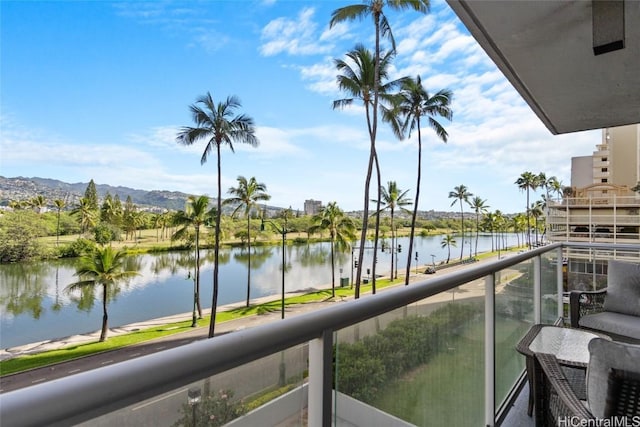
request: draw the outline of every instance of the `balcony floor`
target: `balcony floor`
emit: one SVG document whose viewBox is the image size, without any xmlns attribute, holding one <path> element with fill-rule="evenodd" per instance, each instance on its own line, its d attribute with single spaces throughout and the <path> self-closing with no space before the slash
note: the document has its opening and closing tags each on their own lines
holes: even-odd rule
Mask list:
<svg viewBox="0 0 640 427">
<path fill-rule="evenodd" d="M 527 415 L 527 410 L 529 394 L 529 386 L 527 382 L 523 387 L 512 407 L 509 410 L 501 426 L 504 427 L 532 427 L 535 425 L 534 418 Z"/>
</svg>

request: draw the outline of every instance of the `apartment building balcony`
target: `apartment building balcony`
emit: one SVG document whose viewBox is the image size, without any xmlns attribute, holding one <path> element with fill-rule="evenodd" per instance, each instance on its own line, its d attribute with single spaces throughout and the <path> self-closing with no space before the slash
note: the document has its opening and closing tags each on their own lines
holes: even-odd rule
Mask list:
<svg viewBox="0 0 640 427">
<path fill-rule="evenodd" d="M 437 425 L 476 426 L 510 426 L 533 425 L 533 419 L 526 414 L 528 391 L 525 381 L 523 356 L 515 352 L 515 346 L 533 324 L 562 324 L 567 320 L 564 293 L 573 282 L 596 288 L 600 286 L 607 269 L 566 271 L 566 265 L 602 265 L 614 258 L 640 262 L 640 245 L 605 245 L 568 243 L 550 245 L 489 262 L 480 263 L 447 275 L 434 275 L 422 281 L 269 324 L 262 325 L 109 366 L 0 395 L 0 423 L 9 426 L 46 425 L 151 425 L 308 426 Z"/>
</svg>

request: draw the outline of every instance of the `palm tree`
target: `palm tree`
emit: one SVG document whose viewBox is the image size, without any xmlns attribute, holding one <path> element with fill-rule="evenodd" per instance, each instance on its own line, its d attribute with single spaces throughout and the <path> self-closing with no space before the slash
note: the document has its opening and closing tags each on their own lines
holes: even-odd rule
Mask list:
<svg viewBox="0 0 640 427">
<path fill-rule="evenodd" d="M 197 99 L 196 103 L 190 106 L 193 120 L 197 127 L 183 127 L 177 135 L 177 142 L 184 145 L 191 145 L 196 142 L 202 140 L 206 141 L 205 149 L 201 157 L 201 164 L 206 163 L 208 157 L 215 148 L 217 163 L 217 206 L 215 220 L 213 290 L 211 318 L 209 330 L 209 337 L 214 337 L 219 285 L 219 244 L 220 240 L 221 206 L 221 147 L 225 143 L 234 153 L 233 142 L 245 143 L 255 147 L 260 143 L 255 134 L 255 129 L 253 119 L 243 114 L 235 115 L 235 110 L 241 107 L 239 99 L 234 96 L 227 97 L 226 101 L 215 104 L 211 95 L 208 91 L 207 94 Z"/>
<path fill-rule="evenodd" d="M 448 197 L 454 199 L 450 206 L 452 206 L 458 201 L 460 205 L 461 215 L 461 223 L 462 239 L 460 261 L 463 257 L 465 229 L 464 231 L 464 218 L 462 200 L 469 204 L 469 198 L 474 195 L 469 192 L 465 185 L 462 185 L 454 187 L 454 191 L 450 192 Z"/>
<path fill-rule="evenodd" d="M 332 290 L 332 297 L 335 297 L 335 251 L 349 250 L 351 241 L 355 240 L 355 232 L 356 228 L 352 218 L 348 216 L 338 207 L 336 202 L 331 202 L 313 217 L 314 226 L 311 227 L 312 232 L 320 230 L 328 230 L 330 235 L 331 247 Z"/>
<path fill-rule="evenodd" d="M 29 200 L 29 204 L 32 208 L 33 210 L 39 214 L 41 214 L 45 208 L 47 204 L 46 198 L 42 195 L 38 195 Z"/>
<path fill-rule="evenodd" d="M 545 206 L 545 202 L 539 200 L 531 205 L 530 210 L 531 214 L 534 218 L 535 238 L 536 246 L 538 243 L 538 232 L 539 228 L 538 221 L 539 218 L 544 215 Z"/>
<path fill-rule="evenodd" d="M 65 208 L 66 204 L 66 201 L 62 199 L 56 199 L 55 201 L 54 199 L 54 204 L 57 210 L 57 217 L 56 238 L 56 246 L 60 245 L 59 244 L 60 217 L 61 211 L 61 210 Z"/>
<path fill-rule="evenodd" d="M 391 269 L 390 278 L 394 280 L 394 258 L 393 253 L 397 250 L 395 242 L 396 235 L 395 231 L 394 218 L 396 208 L 400 208 L 405 211 L 404 206 L 408 206 L 412 204 L 412 200 L 405 198 L 409 190 L 403 191 L 399 189 L 395 181 L 389 181 L 387 184 L 387 188 L 382 187 L 381 190 L 382 200 L 383 204 L 377 213 L 379 216 L 381 212 L 388 209 L 390 211 L 391 227 Z M 395 277 L 397 280 L 397 271 Z"/>
<path fill-rule="evenodd" d="M 125 251 L 115 251 L 109 246 L 101 248 L 97 248 L 90 254 L 83 256 L 77 269 L 76 274 L 81 280 L 68 285 L 66 289 L 69 291 L 73 291 L 77 289 L 92 288 L 98 286 L 102 286 L 102 294 L 103 316 L 101 334 L 99 339 L 100 343 L 106 340 L 108 329 L 108 318 L 107 305 L 109 298 L 109 293 L 114 290 L 118 282 L 139 274 L 135 271 L 128 271 L 124 270 Z"/>
<path fill-rule="evenodd" d="M 526 236 L 527 220 L 526 215 L 521 213 L 517 213 L 510 221 L 511 227 L 516 235 L 517 236 L 518 246 L 520 246 L 520 237 L 522 234 L 522 241 L 524 246 Z"/>
<path fill-rule="evenodd" d="M 91 227 L 95 226 L 96 219 L 95 211 L 91 207 L 90 201 L 87 198 L 83 197 L 79 199 L 78 204 L 72 211 L 72 215 L 76 215 L 79 216 L 80 226 L 81 224 L 81 234 L 83 234 Z"/>
<path fill-rule="evenodd" d="M 243 207 L 247 222 L 248 267 L 247 272 L 247 289 L 246 306 L 249 307 L 250 299 L 251 260 L 251 246 L 250 223 L 250 213 L 253 208 L 258 208 L 258 201 L 265 201 L 270 199 L 270 195 L 266 193 L 266 184 L 257 182 L 256 178 L 252 177 L 248 180 L 243 176 L 237 177 L 238 187 L 232 187 L 227 191 L 234 196 L 225 200 L 224 204 L 238 204 L 232 214 L 234 217 Z"/>
<path fill-rule="evenodd" d="M 194 300 L 196 304 L 199 318 L 202 318 L 202 311 L 200 299 L 200 235 L 201 227 L 211 218 L 212 212 L 208 208 L 210 200 L 208 196 L 204 195 L 197 197 L 189 195 L 184 211 L 177 211 L 174 218 L 176 225 L 180 227 L 172 236 L 172 240 L 183 239 L 188 238 L 190 228 L 194 228 L 195 258 L 194 285 L 195 291 Z"/>
<path fill-rule="evenodd" d="M 337 78 L 339 88 L 347 93 L 350 97 L 334 101 L 333 108 L 344 108 L 353 104 L 354 99 L 360 100 L 364 104 L 368 130 L 370 138 L 370 150 L 368 166 L 365 182 L 365 191 L 362 228 L 358 259 L 359 268 L 357 269 L 356 280 L 355 298 L 359 298 L 361 273 L 368 226 L 370 189 L 370 184 L 375 161 L 378 180 L 378 189 L 380 189 L 380 172 L 375 145 L 377 126 L 378 96 L 390 103 L 393 98 L 391 91 L 402 83 L 402 79 L 379 84 L 381 80 L 386 80 L 388 76 L 388 68 L 393 55 L 389 53 L 385 54 L 378 64 L 369 50 L 359 44 L 346 55 L 348 60 L 337 59 L 334 64 L 340 73 Z M 373 282 L 375 284 L 375 258 L 377 253 L 379 216 L 376 223 L 374 243 Z M 380 190 L 376 200 L 380 201 Z M 379 75 L 379 79 L 374 78 Z"/>
<path fill-rule="evenodd" d="M 529 190 L 534 190 L 538 187 L 539 179 L 538 181 L 539 176 L 527 171 L 522 173 L 521 176 L 514 182 L 518 186 L 520 190 L 526 190 L 526 205 L 527 227 L 527 243 L 530 250 L 531 248 L 531 241 L 530 230 L 531 226 L 530 222 L 529 199 Z"/>
<path fill-rule="evenodd" d="M 441 244 L 441 248 L 447 247 L 448 251 L 448 255 L 447 259 L 446 264 L 448 264 L 450 260 L 451 248 L 451 246 L 455 247 L 457 243 L 453 235 L 448 234 L 442 239 Z"/>
<path fill-rule="evenodd" d="M 434 117 L 439 116 L 451 120 L 452 112 L 450 105 L 452 98 L 452 92 L 447 89 L 442 89 L 431 97 L 421 82 L 421 78 L 418 74 L 415 80 L 410 78 L 403 81 L 400 93 L 398 95 L 396 105 L 389 120 L 397 137 L 403 140 L 406 130 L 410 138 L 412 130 L 417 129 L 418 137 L 418 159 L 415 202 L 412 217 L 405 281 L 408 286 L 410 273 L 420 190 L 421 182 L 421 160 L 422 154 L 421 121 L 422 116 L 427 117 L 427 123 L 435 132 L 439 139 L 446 143 L 448 139 L 448 134 L 444 127 Z M 404 117 L 404 122 L 400 125 L 398 121 L 399 117 Z"/>
<path fill-rule="evenodd" d="M 368 83 L 368 91 L 372 91 L 372 114 L 370 118 L 367 104 L 367 121 L 370 139 L 370 154 L 365 187 L 363 221 L 358 258 L 358 266 L 356 280 L 355 298 L 359 298 L 360 284 L 369 213 L 369 191 L 373 162 L 375 161 L 377 174 L 378 202 L 376 210 L 380 209 L 379 203 L 381 199 L 380 191 L 381 185 L 380 170 L 375 147 L 377 133 L 379 98 L 384 92 L 380 84 L 386 72 L 383 67 L 384 57 L 389 57 L 389 53 L 381 58 L 380 36 L 389 38 L 392 48 L 390 53 L 395 52 L 395 41 L 388 21 L 383 11 L 385 5 L 394 10 L 404 10 L 411 9 L 423 13 L 429 12 L 429 0 L 369 0 L 361 4 L 351 5 L 334 10 L 330 22 L 330 28 L 341 22 L 359 20 L 369 16 L 373 18 L 375 33 L 375 50 L 373 64 L 373 80 L 363 80 Z M 376 216 L 376 222 L 374 243 L 372 284 L 375 288 L 375 273 L 380 217 Z"/>
<path fill-rule="evenodd" d="M 481 199 L 480 197 L 476 196 L 471 201 L 469 204 L 472 209 L 474 209 L 476 216 L 476 235 L 475 252 L 475 256 L 477 256 L 477 248 L 479 236 L 480 219 L 480 215 L 486 212 L 489 207 L 486 203 L 486 200 Z"/>
</svg>

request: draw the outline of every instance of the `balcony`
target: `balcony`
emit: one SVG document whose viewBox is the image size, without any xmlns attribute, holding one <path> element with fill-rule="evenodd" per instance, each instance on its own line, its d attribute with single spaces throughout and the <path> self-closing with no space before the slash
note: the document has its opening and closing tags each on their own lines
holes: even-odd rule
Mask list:
<svg viewBox="0 0 640 427">
<path fill-rule="evenodd" d="M 0 395 L 0 424 L 10 426 L 47 425 L 135 425 L 324 426 L 423 425 L 492 426 L 534 425 L 526 413 L 526 393 L 523 358 L 514 348 L 532 324 L 564 322 L 565 312 L 563 293 L 573 286 L 601 287 L 604 270 L 587 268 L 613 258 L 640 261 L 640 245 L 557 243 L 486 263 L 471 264 L 468 268 L 445 275 L 434 275 L 422 281 L 269 324 L 262 325 L 90 371 Z"/>
</svg>

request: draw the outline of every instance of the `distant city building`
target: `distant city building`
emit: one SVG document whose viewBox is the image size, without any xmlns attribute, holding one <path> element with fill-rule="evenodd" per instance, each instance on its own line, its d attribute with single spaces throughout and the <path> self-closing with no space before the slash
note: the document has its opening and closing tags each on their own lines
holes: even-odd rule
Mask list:
<svg viewBox="0 0 640 427">
<path fill-rule="evenodd" d="M 304 211 L 305 215 L 314 215 L 320 212 L 322 208 L 322 202 L 317 200 L 309 199 L 310 200 L 305 200 L 304 205 Z"/>
<path fill-rule="evenodd" d="M 572 158 L 571 186 L 559 200 L 548 201 L 547 234 L 550 241 L 574 241 L 636 243 L 640 242 L 640 194 L 632 190 L 640 181 L 640 124 L 603 129 L 602 140 L 592 155 Z"/>
</svg>

